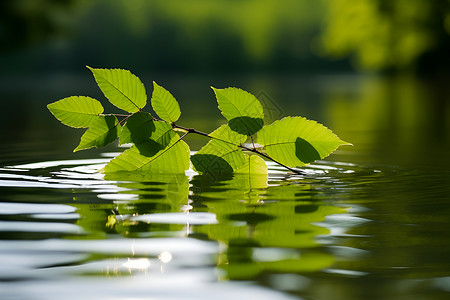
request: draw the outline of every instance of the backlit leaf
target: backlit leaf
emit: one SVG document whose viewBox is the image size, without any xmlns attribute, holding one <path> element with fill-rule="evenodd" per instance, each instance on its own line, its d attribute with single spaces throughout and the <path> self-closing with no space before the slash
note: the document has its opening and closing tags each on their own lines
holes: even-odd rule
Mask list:
<svg viewBox="0 0 450 300">
<path fill-rule="evenodd" d="M 162 148 L 164 148 L 168 146 L 172 141 L 174 137 L 178 138 L 178 137 L 177 133 L 173 130 L 171 125 L 169 123 L 162 121 L 154 121 L 155 129 L 154 133 L 152 131 L 151 139 L 160 144 Z"/>
<path fill-rule="evenodd" d="M 324 126 L 314 121 L 308 120 L 302 117 L 286 117 L 262 128 L 257 137 L 257 142 L 265 147 L 267 154 L 276 160 L 290 167 L 298 167 L 306 165 L 312 162 L 326 157 L 342 145 L 352 145 L 341 140 L 330 130 Z"/>
<path fill-rule="evenodd" d="M 231 173 L 241 167 L 245 164 L 245 158 L 244 154 L 238 146 L 245 142 L 246 136 L 231 130 L 229 126 L 225 124 L 220 127 L 209 135 L 214 138 L 211 140 L 194 155 L 190 158 L 196 171 L 203 173 L 207 173 L 224 174 Z"/>
<path fill-rule="evenodd" d="M 131 143 L 139 143 L 149 139 L 152 134 L 156 129 L 152 117 L 149 113 L 139 112 L 134 114 L 128 118 L 126 123 L 122 127 L 119 140 L 120 144 Z"/>
<path fill-rule="evenodd" d="M 264 116 L 262 105 L 256 97 L 249 93 L 240 89 L 231 87 L 232 88 L 219 89 L 213 88 L 222 114 L 228 121 L 231 129 L 241 134 L 248 135 L 253 135 L 262 128 L 264 124 L 263 120 Z"/>
<path fill-rule="evenodd" d="M 79 96 L 72 96 L 55 102 L 47 105 L 47 107 L 54 116 L 60 121 L 64 124 L 71 127 L 80 128 L 86 128 L 88 127 L 99 118 L 99 114 L 101 114 L 104 110 L 100 102 L 94 99 L 89 97 Z"/>
<path fill-rule="evenodd" d="M 140 111 L 146 104 L 147 98 L 144 86 L 138 77 L 127 70 L 117 69 L 96 69 L 88 67 L 92 72 L 98 85 L 108 100 L 117 107 L 125 111 L 132 113 Z"/>
<path fill-rule="evenodd" d="M 181 113 L 179 105 L 177 101 L 169 91 L 160 86 L 156 82 L 152 82 L 154 83 L 154 88 L 151 102 L 153 109 L 160 118 L 166 121 L 171 123 L 176 121 L 180 118 Z"/>
<path fill-rule="evenodd" d="M 134 145 L 112 160 L 105 166 L 104 170 L 106 173 L 115 172 L 122 172 L 137 171 L 157 173 L 182 173 L 189 168 L 190 163 L 189 162 L 190 151 L 188 146 L 184 141 L 180 140 L 177 134 L 175 134 L 167 147 L 160 149 L 161 145 L 152 140 Z"/>
<path fill-rule="evenodd" d="M 116 140 L 120 131 L 120 125 L 116 117 L 112 115 L 108 115 L 104 116 L 100 116 L 98 120 L 90 126 L 90 127 L 84 134 L 81 138 L 80 143 L 74 151 L 75 152 L 80 150 L 87 149 L 94 147 L 103 147 L 112 142 Z"/>
<path fill-rule="evenodd" d="M 237 174 L 252 174 L 267 175 L 268 173 L 268 169 L 267 165 L 264 160 L 260 157 L 256 155 L 250 155 L 244 154 L 245 156 L 245 163 L 242 167 L 238 168 L 235 172 Z"/>
<path fill-rule="evenodd" d="M 245 163 L 243 166 L 236 170 L 232 181 L 233 181 L 235 186 L 244 185 L 244 184 L 248 186 L 248 190 L 247 194 L 248 198 L 248 201 L 257 202 L 260 198 L 258 193 L 253 191 L 256 189 L 263 189 L 267 188 L 268 180 L 268 169 L 267 165 L 263 159 L 257 155 L 249 155 L 245 154 Z"/>
<path fill-rule="evenodd" d="M 158 151 L 164 148 L 169 144 L 171 140 L 177 134 L 169 123 L 162 121 L 155 121 L 149 113 L 139 112 L 131 116 L 123 127 L 120 136 L 120 144 L 131 143 L 139 144 L 151 140 L 156 143 L 155 146 L 158 147 Z"/>
</svg>

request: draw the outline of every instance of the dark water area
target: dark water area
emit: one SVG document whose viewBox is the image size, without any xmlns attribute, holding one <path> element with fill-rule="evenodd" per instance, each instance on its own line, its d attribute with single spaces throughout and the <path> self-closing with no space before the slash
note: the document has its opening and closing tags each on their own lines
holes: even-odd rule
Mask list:
<svg viewBox="0 0 450 300">
<path fill-rule="evenodd" d="M 228 299 L 232 297 L 258 299 L 448 299 L 450 295 L 450 91 L 444 80 L 428 81 L 402 77 L 384 78 L 348 75 L 306 76 L 227 76 L 210 78 L 139 75 L 142 79 L 150 97 L 152 79 L 171 91 L 180 103 L 182 114 L 179 124 L 210 133 L 223 122 L 210 87 L 238 86 L 258 96 L 266 110 L 266 122 L 290 115 L 301 115 L 324 124 L 354 147 L 344 146 L 331 156 L 304 168 L 306 175 L 294 175 L 269 162 L 269 176 L 235 176 L 228 178 L 209 177 L 189 171 L 185 175 L 105 176 L 97 171 L 123 148 L 113 145 L 103 149 L 73 152 L 83 131 L 62 126 L 47 110 L 45 104 L 73 95 L 87 95 L 101 100 L 107 112 L 112 110 L 90 76 L 60 74 L 26 78 L 2 78 L 0 85 L 0 141 L 0 299 Z M 187 137 L 192 150 L 197 151 L 206 141 L 203 137 Z"/>
</svg>

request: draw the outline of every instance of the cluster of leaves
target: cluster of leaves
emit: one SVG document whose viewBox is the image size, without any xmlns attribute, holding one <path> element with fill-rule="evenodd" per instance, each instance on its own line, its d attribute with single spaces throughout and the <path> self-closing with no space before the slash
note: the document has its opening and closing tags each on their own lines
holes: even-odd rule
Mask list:
<svg viewBox="0 0 450 300">
<path fill-rule="evenodd" d="M 228 122 L 209 134 L 176 124 L 181 114 L 179 104 L 170 92 L 154 82 L 151 104 L 155 115 L 142 111 L 147 103 L 146 89 L 140 79 L 129 71 L 120 69 L 96 69 L 88 67 L 92 72 L 99 87 L 109 101 L 128 114 L 104 114 L 104 108 L 98 100 L 84 96 L 72 96 L 52 103 L 47 106 L 51 113 L 65 125 L 76 128 L 88 128 L 83 135 L 79 144 L 74 151 L 105 146 L 118 139 L 120 144 L 132 144 L 132 146 L 110 161 L 104 168 L 104 172 L 109 173 L 120 172 L 183 173 L 192 165 L 198 173 L 267 173 L 267 167 L 263 158 L 269 159 L 294 172 L 300 172 L 292 168 L 303 166 L 329 155 L 341 145 L 349 144 L 340 139 L 322 124 L 300 117 L 287 117 L 264 126 L 264 112 L 261 104 L 255 96 L 238 88 L 213 89 L 221 112 Z M 183 139 L 187 134 L 199 134 L 207 137 L 211 140 L 201 149 L 191 156 L 189 147 Z"/>
</svg>

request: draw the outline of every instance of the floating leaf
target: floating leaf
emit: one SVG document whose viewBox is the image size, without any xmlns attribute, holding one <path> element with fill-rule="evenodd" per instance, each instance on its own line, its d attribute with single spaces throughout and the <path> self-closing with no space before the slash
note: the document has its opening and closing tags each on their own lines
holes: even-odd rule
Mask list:
<svg viewBox="0 0 450 300">
<path fill-rule="evenodd" d="M 241 134 L 248 135 L 253 135 L 263 127 L 264 123 L 264 115 L 262 105 L 256 97 L 247 92 L 237 88 L 233 88 L 217 89 L 213 88 L 221 111 L 223 116 L 229 121 L 229 125 L 231 129 Z"/>
<path fill-rule="evenodd" d="M 140 111 L 146 104 L 147 98 L 144 86 L 138 77 L 127 70 L 117 69 L 96 69 L 88 67 L 92 72 L 98 85 L 108 100 L 117 107 L 125 111 L 132 113 Z"/>
<path fill-rule="evenodd" d="M 180 118 L 181 113 L 179 105 L 177 101 L 169 91 L 160 86 L 154 81 L 154 88 L 151 103 L 154 110 L 159 117 L 164 120 L 171 123 L 176 121 Z"/>
<path fill-rule="evenodd" d="M 341 140 L 330 130 L 324 126 L 314 121 L 308 120 L 302 117 L 286 117 L 262 128 L 257 137 L 257 142 L 265 147 L 267 154 L 279 162 L 291 167 L 298 167 L 306 165 L 316 160 L 324 158 L 333 152 L 341 145 L 352 145 Z"/>
<path fill-rule="evenodd" d="M 88 127 L 99 118 L 99 114 L 101 114 L 104 110 L 100 102 L 92 98 L 83 96 L 73 96 L 71 97 L 65 98 L 55 102 L 47 105 L 47 107 L 54 116 L 60 121 L 64 124 L 71 127 L 80 128 L 86 128 Z"/>
<path fill-rule="evenodd" d="M 190 158 L 196 171 L 204 173 L 226 174 L 231 173 L 245 164 L 245 158 L 244 153 L 240 150 L 238 146 L 245 142 L 247 137 L 231 130 L 229 126 L 225 124 L 220 127 L 209 135 L 214 138 L 210 141 L 195 154 Z"/>
<path fill-rule="evenodd" d="M 87 149 L 94 147 L 103 147 L 117 139 L 120 130 L 120 126 L 116 117 L 112 115 L 107 115 L 105 116 L 100 116 L 98 120 L 94 123 L 91 126 L 84 134 L 81 138 L 80 143 L 74 151 L 75 152 L 80 150 Z"/>
<path fill-rule="evenodd" d="M 158 148 L 161 145 L 152 140 L 134 145 L 112 160 L 105 166 L 104 170 L 106 173 L 126 171 L 137 171 L 157 173 L 182 173 L 189 168 L 189 159 L 190 151 L 188 146 L 184 141 L 180 140 L 176 133 L 172 138 L 168 146 L 162 149 Z"/>
</svg>

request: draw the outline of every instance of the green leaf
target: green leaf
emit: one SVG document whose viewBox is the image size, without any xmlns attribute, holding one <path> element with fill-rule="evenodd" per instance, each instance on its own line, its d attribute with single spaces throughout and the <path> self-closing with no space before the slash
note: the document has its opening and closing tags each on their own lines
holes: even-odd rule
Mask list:
<svg viewBox="0 0 450 300">
<path fill-rule="evenodd" d="M 174 137 L 178 138 L 178 134 L 174 131 L 172 127 L 169 123 L 162 121 L 154 121 L 155 129 L 154 133 L 152 131 L 151 139 L 160 144 L 162 148 L 166 148 L 172 141 Z"/>
<path fill-rule="evenodd" d="M 144 86 L 138 77 L 127 70 L 117 69 L 96 69 L 88 67 L 92 72 L 98 85 L 108 100 L 117 107 L 125 111 L 132 113 L 140 111 L 146 104 L 147 98 Z"/>
<path fill-rule="evenodd" d="M 188 146 L 184 141 L 180 140 L 176 133 L 171 139 L 167 147 L 160 149 L 161 145 L 152 140 L 134 145 L 112 160 L 105 166 L 104 170 L 106 173 L 115 172 L 124 172 L 137 171 L 157 173 L 182 173 L 189 168 L 190 164 L 189 161 L 190 151 Z"/>
<path fill-rule="evenodd" d="M 74 150 L 74 152 L 85 149 L 88 149 L 94 147 L 103 147 L 117 139 L 120 129 L 120 125 L 116 117 L 112 115 L 107 115 L 105 116 L 100 116 L 98 120 L 94 123 L 91 126 L 84 134 L 81 138 L 80 144 Z"/>
<path fill-rule="evenodd" d="M 162 121 L 154 121 L 152 117 L 149 113 L 139 112 L 131 116 L 123 127 L 120 136 L 120 144 L 130 143 L 134 143 L 138 145 L 144 142 L 149 142 L 153 141 L 158 150 L 164 149 L 169 144 L 171 140 L 177 134 L 169 123 Z"/>
<path fill-rule="evenodd" d="M 238 168 L 235 172 L 237 174 L 255 174 L 264 175 L 268 174 L 268 169 L 267 165 L 264 160 L 260 157 L 256 155 L 250 155 L 244 154 L 245 156 L 245 163 L 242 167 Z"/>
<path fill-rule="evenodd" d="M 223 142 L 227 144 L 231 144 L 235 146 L 239 146 L 244 143 L 247 139 L 247 136 L 238 133 L 234 131 L 226 124 L 224 124 L 208 135 L 212 138 L 212 142 L 213 141 Z"/>
<path fill-rule="evenodd" d="M 137 112 L 127 119 L 127 121 L 122 128 L 119 139 L 121 145 L 128 143 L 139 143 L 149 139 L 156 128 L 155 127 L 152 116 L 148 113 L 142 112 Z"/>
<path fill-rule="evenodd" d="M 254 191 L 257 189 L 266 189 L 268 185 L 268 169 L 267 165 L 263 159 L 257 155 L 249 155 L 245 154 L 245 163 L 243 166 L 236 170 L 232 180 L 234 186 L 245 185 L 248 187 L 248 193 L 247 191 L 248 200 L 256 203 L 260 198 L 259 193 Z"/>
<path fill-rule="evenodd" d="M 55 102 L 47 105 L 47 107 L 49 110 L 59 121 L 68 126 L 78 128 L 88 128 L 91 124 L 97 120 L 99 116 L 104 110 L 100 102 L 92 98 L 83 96 L 72 96 Z"/>
<path fill-rule="evenodd" d="M 302 117 L 287 117 L 266 126 L 258 133 L 257 142 L 265 147 L 267 154 L 279 162 L 291 167 L 298 167 L 306 165 L 316 160 L 324 158 L 330 154 L 342 145 L 352 145 L 341 140 L 330 130 L 324 126 L 314 121 L 308 120 Z"/>
<path fill-rule="evenodd" d="M 248 135 L 252 135 L 259 131 L 264 126 L 264 115 L 262 105 L 256 97 L 249 93 L 240 89 L 230 87 L 232 88 L 219 89 L 213 88 L 221 111 L 223 116 L 229 121 L 229 125 L 231 129 L 241 134 Z"/>
<path fill-rule="evenodd" d="M 203 173 L 226 174 L 231 173 L 241 167 L 245 164 L 245 158 L 244 153 L 240 150 L 238 146 L 245 142 L 247 137 L 232 130 L 229 126 L 225 124 L 220 127 L 209 135 L 214 138 L 211 140 L 194 155 L 191 158 L 192 163 L 196 171 Z"/>
<path fill-rule="evenodd" d="M 159 117 L 164 120 L 171 123 L 176 121 L 180 118 L 181 113 L 179 105 L 177 101 L 169 91 L 160 86 L 154 81 L 154 88 L 151 103 L 154 110 Z"/>
</svg>

